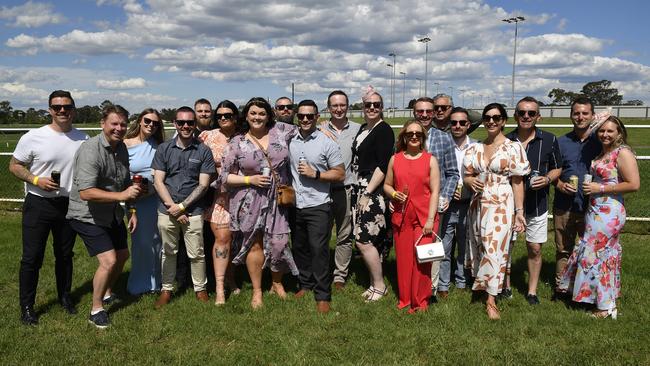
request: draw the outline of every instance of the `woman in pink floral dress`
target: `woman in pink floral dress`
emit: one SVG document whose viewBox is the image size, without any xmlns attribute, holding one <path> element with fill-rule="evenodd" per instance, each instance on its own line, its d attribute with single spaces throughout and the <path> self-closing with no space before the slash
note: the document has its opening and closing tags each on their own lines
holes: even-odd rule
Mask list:
<svg viewBox="0 0 650 366">
<path fill-rule="evenodd" d="M 571 292 L 573 301 L 595 304 L 592 315 L 599 318 L 611 317 L 616 319 L 617 313 L 616 300 L 620 295 L 620 276 L 622 247 L 619 240 L 619 234 L 625 224 L 626 214 L 622 194 L 638 190 L 640 185 L 639 173 L 635 156 L 626 143 L 627 134 L 623 124 L 618 118 L 611 116 L 597 130 L 598 137 L 603 146 L 602 154 L 592 161 L 591 170 L 593 182 L 583 184 L 583 192 L 589 196 L 589 205 L 585 220 L 585 234 L 570 256 L 559 285 L 559 290 Z"/>
<path fill-rule="evenodd" d="M 477 143 L 467 149 L 464 159 L 465 174 L 464 183 L 475 192 L 469 208 L 468 248 L 466 252 L 466 266 L 471 268 L 474 279 L 473 291 L 483 291 L 487 292 L 486 309 L 489 318 L 495 320 L 501 318 L 494 298 L 501 292 L 509 254 L 509 244 L 512 231 L 522 232 L 525 227 L 525 218 L 523 212 L 524 191 L 522 177 L 528 174 L 530 169 L 525 151 L 519 142 L 508 139 L 501 133 L 508 116 L 502 104 L 492 103 L 485 107 L 482 115 L 483 123 L 489 136 L 481 143 Z"/>
<path fill-rule="evenodd" d="M 215 276 L 216 288 L 215 305 L 221 305 L 225 303 L 225 288 L 224 284 L 227 276 L 230 289 L 234 294 L 239 292 L 234 279 L 232 268 L 228 268 L 230 260 L 230 251 L 232 239 L 230 231 L 229 199 L 226 187 L 217 180 L 213 185 L 216 185 L 212 203 L 204 213 L 204 220 L 208 221 L 215 238 L 212 255 Z M 224 152 L 230 140 L 237 132 L 238 109 L 235 104 L 228 100 L 219 103 L 215 109 L 215 115 L 219 128 L 202 132 L 199 136 L 200 140 L 211 149 L 217 170 L 217 175 L 221 174 L 221 163 L 224 156 Z"/>
</svg>

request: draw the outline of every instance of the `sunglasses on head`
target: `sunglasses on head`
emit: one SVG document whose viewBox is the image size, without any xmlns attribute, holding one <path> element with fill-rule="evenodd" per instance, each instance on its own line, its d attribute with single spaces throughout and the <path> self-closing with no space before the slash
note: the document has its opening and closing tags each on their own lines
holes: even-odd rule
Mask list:
<svg viewBox="0 0 650 366">
<path fill-rule="evenodd" d="M 311 114 L 306 114 L 298 113 L 297 116 L 298 120 L 301 121 L 305 119 L 306 118 L 310 121 L 315 119 L 316 115 L 317 114 L 309 113 Z"/>
<path fill-rule="evenodd" d="M 190 126 L 190 127 L 194 126 L 196 121 L 194 120 L 176 120 L 175 122 L 177 126 L 181 127 L 185 125 Z"/>
<path fill-rule="evenodd" d="M 285 105 L 276 105 L 276 107 L 275 108 L 280 111 L 287 110 L 291 110 L 293 108 L 293 104 L 287 104 Z"/>
<path fill-rule="evenodd" d="M 465 126 L 469 123 L 468 122 L 467 120 L 450 120 L 450 125 L 453 126 L 457 125 L 457 124 L 464 127 Z"/>
<path fill-rule="evenodd" d="M 529 117 L 533 118 L 537 116 L 538 114 L 538 112 L 534 110 L 517 110 L 517 112 L 516 112 L 519 117 L 525 117 L 527 113 Z"/>
<path fill-rule="evenodd" d="M 226 120 L 231 120 L 233 117 L 233 113 L 216 113 L 215 115 L 217 120 L 225 119 Z"/>
<path fill-rule="evenodd" d="M 160 121 L 156 120 L 153 120 L 146 117 L 143 118 L 143 123 L 146 125 L 154 124 L 156 126 L 160 125 Z"/>
<path fill-rule="evenodd" d="M 484 121 L 482 122 L 488 122 L 492 120 L 496 122 L 500 122 L 503 118 L 503 116 L 499 114 L 495 114 L 497 115 L 491 115 L 493 116 L 487 115 L 483 116 L 482 120 Z"/>
<path fill-rule="evenodd" d="M 439 111 L 447 111 L 450 107 L 451 109 L 451 105 L 436 105 L 432 108 L 434 108 L 434 111 L 438 112 Z"/>
<path fill-rule="evenodd" d="M 432 109 L 418 109 L 414 111 L 416 112 L 414 113 L 422 115 L 426 114 L 429 115 L 429 114 L 433 114 L 434 110 Z"/>
<path fill-rule="evenodd" d="M 366 102 L 365 101 L 364 106 L 366 109 L 370 109 L 373 108 L 378 109 L 382 108 L 382 102 Z"/>
<path fill-rule="evenodd" d="M 405 137 L 410 139 L 415 138 L 421 139 L 424 135 L 422 132 L 416 132 L 413 131 L 409 132 L 405 132 L 404 135 Z"/>
<path fill-rule="evenodd" d="M 53 111 L 57 112 L 63 109 L 66 111 L 70 111 L 75 109 L 75 106 L 72 104 L 57 105 L 59 104 L 55 105 L 50 105 L 50 107 Z"/>
</svg>

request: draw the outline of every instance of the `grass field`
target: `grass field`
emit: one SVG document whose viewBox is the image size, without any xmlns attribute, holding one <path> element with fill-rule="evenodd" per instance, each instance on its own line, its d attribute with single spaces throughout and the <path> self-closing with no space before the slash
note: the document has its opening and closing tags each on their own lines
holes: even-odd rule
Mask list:
<svg viewBox="0 0 650 366">
<path fill-rule="evenodd" d="M 247 278 L 240 276 L 244 281 L 242 294 L 231 297 L 223 308 L 197 302 L 191 292 L 176 296 L 171 304 L 159 312 L 153 309 L 154 296 L 128 297 L 124 292 L 129 263 L 117 286 L 118 293 L 125 301 L 110 308 L 113 325 L 104 331 L 98 330 L 87 323 L 91 293 L 91 277 L 96 265 L 78 240 L 76 248 L 73 296 L 79 300 L 79 315 L 69 317 L 56 303 L 52 255 L 49 246 L 41 276 L 36 308 L 40 315 L 39 327 L 25 327 L 20 324 L 17 294 L 20 251 L 20 213 L 0 211 L 3 229 L 0 233 L 0 248 L 4 254 L 0 259 L 0 321 L 3 327 L 0 342 L 0 358 L 3 364 L 219 364 L 272 364 L 337 365 L 342 364 L 409 365 L 456 364 L 462 365 L 499 364 L 581 365 L 618 364 L 642 365 L 650 363 L 648 351 L 650 319 L 647 306 L 650 284 L 650 253 L 647 248 L 648 237 L 629 234 L 623 235 L 623 296 L 619 303 L 620 316 L 617 321 L 592 319 L 582 310 L 567 307 L 564 303 L 549 301 L 554 267 L 552 242 L 544 247 L 544 267 L 539 292 L 542 304 L 531 308 L 522 297 L 526 288 L 525 255 L 521 241 L 515 247 L 513 269 L 514 299 L 499 302 L 502 313 L 502 321 L 492 322 L 487 319 L 482 305 L 470 303 L 470 293 L 452 290 L 448 299 L 432 306 L 427 313 L 409 315 L 396 309 L 395 263 L 393 257 L 385 264 L 386 276 L 392 290 L 387 298 L 375 304 L 364 304 L 359 295 L 367 284 L 366 272 L 359 259 L 353 259 L 351 280 L 344 290 L 333 295 L 332 312 L 324 316 L 316 313 L 313 298 L 281 300 L 265 293 L 265 307 L 258 311 L 251 311 L 249 305 L 251 290 Z M 295 282 L 287 278 L 287 288 L 294 288 Z"/>
</svg>

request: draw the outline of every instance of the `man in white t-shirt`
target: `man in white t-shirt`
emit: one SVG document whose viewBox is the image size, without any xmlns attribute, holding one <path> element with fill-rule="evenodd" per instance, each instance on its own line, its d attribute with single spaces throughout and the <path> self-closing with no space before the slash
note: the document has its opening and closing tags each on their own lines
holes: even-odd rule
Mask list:
<svg viewBox="0 0 650 366">
<path fill-rule="evenodd" d="M 57 89 L 49 97 L 49 112 L 52 118 L 51 123 L 30 131 L 21 137 L 12 156 L 9 166 L 10 172 L 19 179 L 25 182 L 25 199 L 23 209 L 22 229 L 23 251 L 19 274 L 19 291 L 21 314 L 21 321 L 27 325 L 37 325 L 38 319 L 34 307 L 40 269 L 43 261 L 46 243 L 50 232 L 52 233 L 55 259 L 55 275 L 59 302 L 69 314 L 76 314 L 75 304 L 70 296 L 73 267 L 73 248 L 76 236 L 65 217 L 68 207 L 68 198 L 72 183 L 72 168 L 74 156 L 81 143 L 89 138 L 86 134 L 72 127 L 75 114 L 75 104 L 69 92 Z"/>
</svg>

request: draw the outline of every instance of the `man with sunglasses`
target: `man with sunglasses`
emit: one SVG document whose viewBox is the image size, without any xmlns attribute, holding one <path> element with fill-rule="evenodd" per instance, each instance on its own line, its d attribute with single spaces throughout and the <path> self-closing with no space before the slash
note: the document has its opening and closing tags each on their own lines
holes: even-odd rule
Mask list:
<svg viewBox="0 0 650 366">
<path fill-rule="evenodd" d="M 441 229 L 443 246 L 445 251 L 445 257 L 440 263 L 439 280 L 437 290 L 438 298 L 447 298 L 451 281 L 451 273 L 454 268 L 455 287 L 460 290 L 465 289 L 466 285 L 465 270 L 464 272 L 465 249 L 467 242 L 467 214 L 471 197 L 470 190 L 466 187 L 462 187 L 462 179 L 458 184 L 462 189 L 456 189 L 448 209 L 442 220 Z M 457 170 L 460 176 L 464 176 L 464 169 L 463 162 L 466 150 L 477 141 L 468 136 L 468 131 L 471 125 L 469 119 L 468 111 L 461 107 L 454 107 L 450 114 L 450 120 L 451 134 L 455 144 L 454 148 L 457 165 Z M 454 238 L 458 255 L 454 256 Z M 454 257 L 456 262 L 451 262 Z"/>
<path fill-rule="evenodd" d="M 454 106 L 452 97 L 442 93 L 435 96 L 434 95 L 432 109 L 432 119 L 434 127 L 445 132 L 450 132 L 451 128 L 449 121 L 452 110 Z M 472 111 L 467 111 L 468 115 L 468 119 L 470 122 L 468 133 L 469 134 L 478 128 L 482 122 L 480 113 Z"/>
<path fill-rule="evenodd" d="M 294 125 L 294 107 L 293 103 L 291 99 L 285 96 L 284 96 L 277 99 L 275 103 L 275 107 L 276 121 L 285 123 Z"/>
<path fill-rule="evenodd" d="M 329 243 L 331 232 L 332 211 L 330 201 L 330 184 L 343 182 L 345 178 L 344 162 L 338 145 L 316 128 L 319 115 L 316 103 L 312 100 L 303 100 L 298 105 L 298 120 L 299 132 L 289 143 L 292 180 L 296 196 L 295 211 L 292 215 L 292 253 L 299 271 L 300 291 L 295 295 L 300 298 L 307 291 L 313 291 L 317 306 L 317 312 L 326 313 L 330 310 L 332 276 L 329 267 Z"/>
<path fill-rule="evenodd" d="M 537 128 L 535 123 L 540 122 L 539 103 L 535 98 L 528 96 L 521 99 L 516 105 L 514 117 L 517 123 L 517 128 L 505 136 L 513 141 L 519 141 L 526 151 L 532 172 L 526 179 L 524 210 L 526 221 L 526 241 L 528 256 L 529 283 L 526 299 L 530 305 L 539 305 L 539 300 L 536 293 L 542 264 L 542 257 L 541 246 L 547 241 L 548 223 L 548 204 L 547 199 L 550 184 L 556 181 L 560 175 L 562 163 L 559 144 L 555 135 Z M 509 280 L 508 278 L 504 291 L 509 290 Z"/>
<path fill-rule="evenodd" d="M 72 127 L 75 114 L 75 104 L 69 91 L 57 90 L 49 95 L 49 111 L 52 121 L 47 125 L 29 131 L 20 138 L 9 164 L 9 171 L 16 177 L 25 182 L 25 198 L 23 208 L 22 231 L 22 242 L 23 250 L 19 273 L 19 298 L 21 313 L 21 321 L 26 325 L 38 325 L 38 318 L 34 308 L 37 286 L 49 233 L 52 232 L 55 261 L 55 275 L 59 302 L 68 314 L 76 314 L 74 302 L 70 295 L 72 281 L 73 263 L 72 259 L 75 234 L 66 218 L 69 201 L 68 197 L 72 183 L 74 155 L 82 142 L 88 139 L 88 135 Z"/>
<path fill-rule="evenodd" d="M 334 262 L 335 266 L 333 282 L 335 289 L 340 290 L 344 287 L 353 251 L 352 236 L 352 214 L 351 193 L 356 180 L 355 174 L 351 171 L 352 153 L 352 144 L 359 130 L 361 125 L 348 119 L 347 114 L 349 102 L 346 93 L 340 90 L 335 90 L 328 95 L 328 107 L 331 117 L 324 128 L 335 136 L 338 145 L 344 162 L 345 170 L 345 178 L 343 182 L 332 183 L 330 187 L 330 193 L 332 201 L 331 206 L 334 217 L 332 224 L 336 224 L 336 245 Z"/>
<path fill-rule="evenodd" d="M 177 133 L 176 137 L 159 145 L 152 163 L 154 178 L 154 186 L 160 198 L 158 210 L 158 226 L 163 243 L 162 262 L 162 291 L 154 306 L 159 309 L 170 302 L 174 284 L 179 238 L 182 233 L 190 263 L 192 281 L 196 297 L 201 302 L 209 302 L 206 290 L 207 284 L 203 237 L 203 220 L 202 215 L 206 203 L 201 199 L 208 189 L 211 177 L 215 170 L 215 163 L 210 149 L 194 137 L 196 114 L 190 107 L 185 106 L 177 109 L 174 123 Z"/>
</svg>

